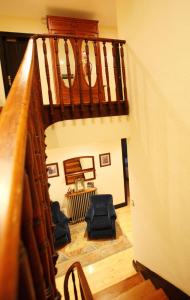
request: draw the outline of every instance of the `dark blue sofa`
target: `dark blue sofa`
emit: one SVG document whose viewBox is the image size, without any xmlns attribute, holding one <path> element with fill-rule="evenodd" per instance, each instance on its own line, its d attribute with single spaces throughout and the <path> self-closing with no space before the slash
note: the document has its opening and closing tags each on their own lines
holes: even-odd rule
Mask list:
<svg viewBox="0 0 190 300">
<path fill-rule="evenodd" d="M 51 207 L 53 222 L 55 225 L 55 229 L 54 234 L 55 238 L 54 243 L 55 248 L 59 248 L 64 245 L 70 242 L 71 240 L 70 230 L 68 224 L 68 219 L 60 209 L 60 206 L 58 201 L 54 201 L 56 202 L 51 202 Z"/>
<path fill-rule="evenodd" d="M 112 195 L 108 194 L 99 194 L 97 195 L 92 195 L 90 199 L 90 206 L 87 212 L 85 218 L 86 223 L 87 221 L 87 230 L 88 236 L 90 239 L 97 238 L 107 238 L 111 237 L 115 238 L 116 236 L 115 223 L 116 216 L 115 209 L 113 205 L 113 200 Z"/>
</svg>

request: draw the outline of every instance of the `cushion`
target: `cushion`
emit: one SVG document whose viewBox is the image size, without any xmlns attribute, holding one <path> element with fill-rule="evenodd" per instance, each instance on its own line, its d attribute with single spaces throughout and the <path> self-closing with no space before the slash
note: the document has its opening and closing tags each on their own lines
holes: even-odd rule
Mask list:
<svg viewBox="0 0 190 300">
<path fill-rule="evenodd" d="M 107 216 L 108 215 L 108 211 L 106 207 L 97 207 L 95 210 L 95 216 Z"/>
<path fill-rule="evenodd" d="M 112 226 L 111 220 L 106 216 L 95 216 L 93 219 L 93 220 L 90 225 L 91 229 L 99 229 L 103 230 L 101 229 L 111 228 Z"/>
</svg>

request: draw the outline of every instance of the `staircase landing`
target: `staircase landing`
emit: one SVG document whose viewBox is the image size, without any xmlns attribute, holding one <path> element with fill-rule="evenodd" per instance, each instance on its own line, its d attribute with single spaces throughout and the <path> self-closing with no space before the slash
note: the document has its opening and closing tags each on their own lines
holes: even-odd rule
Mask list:
<svg viewBox="0 0 190 300">
<path fill-rule="evenodd" d="M 44 122 L 45 128 L 54 123 L 59 121 L 76 119 L 93 118 L 111 116 L 115 116 L 128 115 L 129 111 L 127 102 L 125 101 L 112 101 L 114 102 L 110 102 L 94 103 L 95 104 L 87 103 L 81 105 L 79 104 L 73 106 L 69 104 L 65 105 L 62 109 L 60 104 L 55 104 L 52 106 L 48 105 L 44 105 L 43 107 L 44 113 Z"/>
</svg>

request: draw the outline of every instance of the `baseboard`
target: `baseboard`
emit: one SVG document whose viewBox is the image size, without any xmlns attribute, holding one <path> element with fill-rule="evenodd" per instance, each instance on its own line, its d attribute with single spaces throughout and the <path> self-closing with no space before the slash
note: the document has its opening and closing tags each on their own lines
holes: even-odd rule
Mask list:
<svg viewBox="0 0 190 300">
<path fill-rule="evenodd" d="M 149 269 L 139 262 L 133 260 L 133 265 L 136 271 L 141 273 L 145 280 L 146 279 L 151 279 L 151 280 L 156 288 L 161 288 L 163 289 L 170 300 L 190 300 L 190 296 L 189 296 L 176 287 L 172 284 L 161 277 L 154 272 Z"/>
<path fill-rule="evenodd" d="M 122 207 L 127 206 L 127 203 L 125 202 L 123 203 L 119 203 L 121 204 L 114 205 L 115 209 L 121 208 Z"/>
</svg>

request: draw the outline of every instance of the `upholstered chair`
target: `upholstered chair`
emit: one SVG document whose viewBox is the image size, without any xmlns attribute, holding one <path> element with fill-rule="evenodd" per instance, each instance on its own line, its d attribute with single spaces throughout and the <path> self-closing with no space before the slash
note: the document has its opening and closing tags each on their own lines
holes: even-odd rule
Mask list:
<svg viewBox="0 0 190 300">
<path fill-rule="evenodd" d="M 65 215 L 60 209 L 60 205 L 58 201 L 54 201 L 56 202 L 51 202 L 51 207 L 53 222 L 55 224 L 54 237 L 55 237 L 54 244 L 55 248 L 59 248 L 63 246 L 71 241 L 71 237 L 69 228 L 68 223 L 69 220 L 68 219 Z"/>
<path fill-rule="evenodd" d="M 85 220 L 87 223 L 87 230 L 88 236 L 90 239 L 97 238 L 108 238 L 112 237 L 115 238 L 116 236 L 115 223 L 116 216 L 115 209 L 113 205 L 113 200 L 112 195 L 108 194 L 99 194 L 95 195 L 92 195 L 90 199 L 90 206 L 86 214 Z"/>
</svg>

